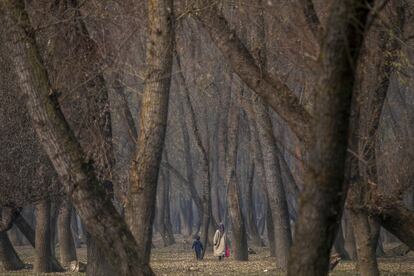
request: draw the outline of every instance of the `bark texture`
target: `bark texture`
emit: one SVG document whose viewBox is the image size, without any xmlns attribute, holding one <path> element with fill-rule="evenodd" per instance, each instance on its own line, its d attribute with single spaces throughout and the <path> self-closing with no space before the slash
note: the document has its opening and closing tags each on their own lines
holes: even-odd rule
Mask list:
<svg viewBox="0 0 414 276">
<path fill-rule="evenodd" d="M 60 260 L 63 266 L 67 266 L 71 262 L 77 260 L 76 249 L 73 237 L 71 226 L 72 210 L 72 206 L 68 200 L 64 200 L 59 209 L 58 218 L 58 227 L 57 225 L 58 233 L 59 244 L 60 254 Z"/>
<path fill-rule="evenodd" d="M 126 217 L 131 230 L 136 238 L 139 248 L 143 255 L 144 262 L 149 263 L 152 239 L 152 225 L 154 221 L 158 175 L 163 149 L 167 123 L 169 92 L 172 66 L 174 29 L 173 0 L 150 0 L 148 4 L 148 37 L 146 53 L 146 60 L 147 68 L 144 91 L 141 104 L 140 121 L 140 131 L 137 142 L 137 146 L 130 172 L 130 187 L 126 212 Z"/>
<path fill-rule="evenodd" d="M 50 220 L 51 204 L 49 200 L 44 200 L 39 202 L 35 204 L 36 212 L 36 234 L 35 238 L 36 246 L 35 245 L 36 256 L 34 266 L 34 271 L 38 273 L 43 273 L 52 272 L 52 266 L 50 260 L 52 255 L 51 248 L 51 235 Z"/>
<path fill-rule="evenodd" d="M 237 103 L 237 99 L 239 96 L 240 91 L 237 90 L 232 92 L 234 96 L 231 105 L 228 118 L 228 137 L 227 139 L 228 143 L 227 163 L 226 181 L 227 183 L 227 197 L 229 218 L 232 231 L 231 233 L 232 239 L 232 250 L 235 260 L 242 261 L 248 261 L 248 252 L 247 237 L 245 223 L 241 208 L 241 198 L 240 189 L 236 173 L 238 145 L 238 135 L 240 115 L 239 105 Z"/>
</svg>

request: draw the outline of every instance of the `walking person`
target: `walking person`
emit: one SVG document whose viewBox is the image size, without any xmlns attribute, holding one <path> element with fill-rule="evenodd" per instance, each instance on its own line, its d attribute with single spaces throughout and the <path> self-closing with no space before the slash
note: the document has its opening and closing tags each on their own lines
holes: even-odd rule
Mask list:
<svg viewBox="0 0 414 276">
<path fill-rule="evenodd" d="M 200 240 L 200 236 L 196 235 L 195 238 L 194 243 L 193 241 L 192 249 L 194 249 L 196 257 L 196 260 L 202 260 L 202 256 L 203 246 Z"/>
<path fill-rule="evenodd" d="M 219 261 L 223 260 L 226 253 L 226 237 L 224 225 L 223 223 L 220 223 L 218 228 L 216 232 L 215 233 L 213 240 L 214 248 L 214 256 L 217 257 L 218 257 Z"/>
</svg>

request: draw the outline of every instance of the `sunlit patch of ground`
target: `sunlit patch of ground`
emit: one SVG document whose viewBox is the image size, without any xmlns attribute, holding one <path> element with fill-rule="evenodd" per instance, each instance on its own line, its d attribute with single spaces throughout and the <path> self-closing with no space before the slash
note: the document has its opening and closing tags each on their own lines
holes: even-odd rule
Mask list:
<svg viewBox="0 0 414 276">
<path fill-rule="evenodd" d="M 153 251 L 151 265 L 157 275 L 284 275 L 281 271 L 277 270 L 274 258 L 269 257 L 269 252 L 267 248 L 254 248 L 258 254 L 248 256 L 251 258 L 248 262 L 239 262 L 235 261 L 230 258 L 220 262 L 208 251 L 204 260 L 197 262 L 191 249 L 191 239 L 187 239 L 177 236 L 178 243 L 172 246 L 162 248 L 160 240 L 156 237 L 154 243 L 156 247 Z M 414 275 L 414 254 L 407 255 L 409 256 L 396 258 L 379 258 L 380 263 L 381 275 Z M 331 275 L 340 276 L 360 275 L 355 271 L 355 262 L 348 261 L 344 261 L 339 264 Z M 17 272 L 2 272 L 0 267 L 0 275 L 6 275 L 19 276 L 28 275 L 32 276 L 37 275 L 68 275 L 72 276 L 85 274 L 81 273 L 66 273 L 44 274 L 35 274 L 29 269 Z M 17 249 L 22 259 L 29 264 L 33 264 L 34 260 L 34 250 L 26 246 L 24 247 L 18 247 Z M 77 251 L 80 261 L 86 261 L 86 252 L 85 248 L 82 248 Z"/>
</svg>

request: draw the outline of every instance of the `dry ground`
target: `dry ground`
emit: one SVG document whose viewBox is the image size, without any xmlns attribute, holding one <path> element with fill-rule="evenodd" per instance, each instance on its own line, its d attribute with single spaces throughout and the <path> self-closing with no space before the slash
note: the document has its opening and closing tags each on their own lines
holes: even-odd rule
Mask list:
<svg viewBox="0 0 414 276">
<path fill-rule="evenodd" d="M 166 248 L 162 248 L 158 239 L 155 240 L 156 247 L 153 251 L 152 261 L 151 265 L 157 275 L 284 275 L 276 269 L 275 260 L 269 256 L 268 248 L 259 249 L 253 248 L 258 251 L 256 255 L 250 255 L 249 262 L 236 262 L 230 258 L 222 262 L 217 261 L 208 251 L 205 260 L 198 262 L 194 260 L 194 256 L 190 249 L 190 240 L 187 241 L 178 236 L 179 243 Z M 380 268 L 383 275 L 414 275 L 414 254 L 407 255 L 409 256 L 396 258 L 380 258 Z M 359 275 L 355 270 L 355 262 L 345 261 L 340 263 L 332 274 L 337 276 L 344 275 Z M 34 258 L 34 252 L 32 248 L 28 247 L 18 247 L 17 250 L 26 263 L 33 264 Z M 3 272 L 0 266 L 0 275 L 25 276 L 29 276 L 40 275 L 34 273 L 29 269 L 17 272 Z M 77 251 L 81 261 L 85 261 L 86 249 L 82 248 Z M 73 276 L 86 274 L 80 273 L 58 273 L 56 274 L 39 274 L 42 275 L 68 275 Z"/>
</svg>

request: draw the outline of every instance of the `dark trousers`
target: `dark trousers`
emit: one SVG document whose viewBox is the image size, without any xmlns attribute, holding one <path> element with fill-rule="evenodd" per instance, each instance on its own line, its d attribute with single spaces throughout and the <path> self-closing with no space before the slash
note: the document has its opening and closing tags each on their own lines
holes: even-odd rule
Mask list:
<svg viewBox="0 0 414 276">
<path fill-rule="evenodd" d="M 202 251 L 200 250 L 195 250 L 196 258 L 197 260 L 201 260 L 202 258 Z"/>
</svg>

